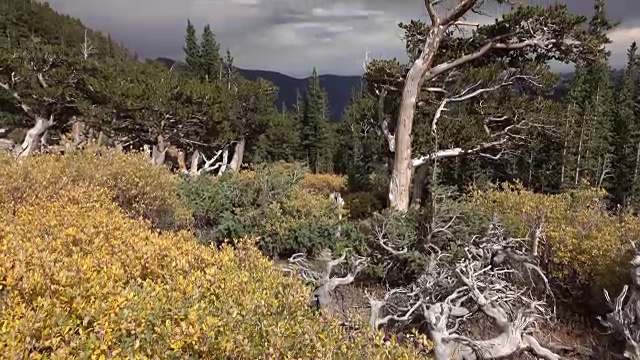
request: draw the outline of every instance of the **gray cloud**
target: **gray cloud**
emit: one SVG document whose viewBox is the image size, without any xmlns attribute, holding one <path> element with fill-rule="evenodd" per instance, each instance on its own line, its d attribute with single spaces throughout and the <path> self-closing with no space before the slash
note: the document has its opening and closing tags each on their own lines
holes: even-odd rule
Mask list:
<svg viewBox="0 0 640 360">
<path fill-rule="evenodd" d="M 393 57 L 404 58 L 404 48 L 397 22 L 424 17 L 423 0 L 169 0 L 47 0 L 55 10 L 80 18 L 88 26 L 111 34 L 113 38 L 145 57 L 163 56 L 181 59 L 184 31 L 187 17 L 200 29 L 207 23 L 211 25 L 223 47 L 230 49 L 239 67 L 275 70 L 295 76 L 306 76 L 315 65 L 320 73 L 357 74 L 362 72 L 361 62 L 367 49 L 373 57 Z M 621 21 L 621 26 L 610 34 L 614 42 L 611 46 L 613 64 L 618 67 L 624 62 L 626 49 L 633 40 L 640 40 L 640 0 L 607 0 L 607 11 L 612 18 Z M 584 0 L 564 0 L 572 12 L 590 15 L 593 7 L 592 2 Z M 550 5 L 557 0 L 529 0 L 539 5 Z M 485 9 L 488 13 L 497 14 L 508 9 L 495 7 Z"/>
</svg>

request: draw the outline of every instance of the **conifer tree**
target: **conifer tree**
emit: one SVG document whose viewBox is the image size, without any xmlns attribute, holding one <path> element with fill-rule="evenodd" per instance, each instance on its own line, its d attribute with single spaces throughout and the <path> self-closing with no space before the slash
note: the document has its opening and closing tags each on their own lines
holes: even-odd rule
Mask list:
<svg viewBox="0 0 640 360">
<path fill-rule="evenodd" d="M 610 163 L 612 154 L 611 143 L 612 127 L 614 108 L 614 100 L 612 71 L 608 61 L 610 52 L 604 50 L 604 46 L 612 42 L 604 33 L 615 27 L 615 23 L 607 19 L 603 0 L 596 0 L 594 7 L 595 12 L 589 23 L 590 45 L 601 50 L 596 58 L 576 65 L 576 79 L 584 83 L 574 82 L 575 93 L 569 97 L 573 113 L 577 120 L 575 133 L 577 141 L 573 148 L 574 158 L 572 182 L 576 185 L 585 180 L 596 186 L 603 186 L 611 174 Z"/>
<path fill-rule="evenodd" d="M 188 20 L 185 38 L 185 45 L 183 49 L 185 53 L 185 59 L 186 69 L 192 76 L 197 76 L 200 70 L 201 66 L 201 51 L 200 46 L 198 43 L 197 35 L 194 27 L 190 20 Z"/>
<path fill-rule="evenodd" d="M 201 66 L 202 76 L 205 80 L 210 80 L 219 79 L 221 75 L 222 66 L 221 68 L 220 46 L 217 41 L 215 36 L 208 23 L 204 28 L 202 35 L 201 46 L 201 56 L 202 62 Z"/>
<path fill-rule="evenodd" d="M 626 73 L 630 70 L 627 68 L 623 77 L 619 80 L 619 84 L 616 99 L 616 115 L 613 124 L 613 135 L 612 139 L 613 155 L 612 169 L 614 177 L 611 192 L 617 205 L 625 206 L 631 194 L 633 182 L 634 153 L 630 135 L 633 125 L 633 85 L 630 76 Z"/>
<path fill-rule="evenodd" d="M 327 95 L 321 87 L 319 77 L 314 67 L 308 90 L 305 94 L 303 105 L 301 129 L 301 143 L 303 152 L 312 171 L 317 172 L 331 172 L 333 169 L 333 155 L 331 130 L 328 121 L 328 112 Z"/>
</svg>

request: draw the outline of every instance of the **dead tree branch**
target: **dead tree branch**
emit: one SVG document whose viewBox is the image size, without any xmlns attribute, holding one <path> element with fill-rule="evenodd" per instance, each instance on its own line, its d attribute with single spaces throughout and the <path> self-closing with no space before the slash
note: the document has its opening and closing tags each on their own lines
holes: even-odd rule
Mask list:
<svg viewBox="0 0 640 360">
<path fill-rule="evenodd" d="M 634 257 L 630 263 L 632 282 L 631 287 L 625 285 L 623 289 L 613 302 L 607 290 L 604 290 L 605 298 L 612 311 L 603 318 L 598 317 L 602 324 L 612 333 L 626 342 L 626 347 L 623 355 L 629 359 L 636 360 L 640 360 L 640 257 L 640 253 L 633 242 L 631 242 L 634 253 Z"/>
<path fill-rule="evenodd" d="M 438 360 L 496 359 L 505 357 L 520 351 L 529 351 L 543 359 L 556 360 L 561 357 L 541 345 L 533 335 L 538 321 L 552 319 L 555 313 L 546 304 L 545 299 L 535 296 L 532 289 L 541 282 L 527 281 L 527 269 L 536 268 L 544 279 L 543 284 L 547 286 L 546 278 L 535 262 L 522 241 L 506 237 L 502 228 L 495 220 L 483 238 L 477 238 L 465 246 L 462 257 L 451 253 L 434 252 L 425 273 L 411 286 L 412 291 L 391 290 L 383 301 L 370 301 L 372 310 L 370 322 L 374 331 L 390 319 L 407 321 L 420 316 L 427 322 L 430 336 L 435 345 L 434 358 Z M 498 326 L 500 334 L 489 340 L 473 340 L 460 331 L 461 322 L 480 313 L 484 314 Z M 380 308 L 389 304 L 389 298 L 399 293 L 408 294 L 385 309 L 388 314 L 383 317 Z M 510 261 L 493 262 L 495 255 L 502 251 Z M 447 262 L 443 261 L 446 256 L 453 259 Z"/>
<path fill-rule="evenodd" d="M 288 260 L 289 264 L 285 270 L 288 272 L 292 272 L 302 279 L 310 283 L 314 284 L 316 288 L 313 293 L 313 300 L 314 306 L 320 309 L 329 309 L 333 302 L 332 296 L 336 287 L 347 285 L 353 282 L 355 278 L 368 264 L 368 258 L 353 255 L 350 260 L 350 268 L 347 274 L 341 277 L 332 275 L 336 267 L 341 266 L 346 260 L 347 255 L 345 250 L 340 257 L 336 259 L 332 259 L 332 255 L 330 250 L 324 250 L 316 260 L 316 261 L 324 264 L 324 269 L 321 271 L 317 271 L 311 262 L 307 260 L 305 255 L 301 253 L 295 254 Z"/>
</svg>

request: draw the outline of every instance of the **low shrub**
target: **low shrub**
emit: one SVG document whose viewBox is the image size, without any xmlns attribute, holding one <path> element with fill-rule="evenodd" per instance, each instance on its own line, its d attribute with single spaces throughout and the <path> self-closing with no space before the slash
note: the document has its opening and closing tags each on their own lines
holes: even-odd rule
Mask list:
<svg viewBox="0 0 640 360">
<path fill-rule="evenodd" d="M 301 184 L 302 188 L 313 191 L 328 195 L 333 192 L 343 192 L 346 187 L 347 181 L 346 177 L 332 174 L 313 174 L 307 173 L 302 179 Z"/>
<path fill-rule="evenodd" d="M 179 178 L 163 167 L 155 167 L 151 165 L 144 154 L 140 153 L 125 154 L 114 149 L 102 149 L 79 151 L 64 155 L 38 155 L 29 157 L 20 162 L 16 162 L 8 154 L 0 154 L 0 202 L 11 203 L 17 206 L 31 199 L 46 199 L 57 193 L 67 185 L 82 183 L 108 189 L 115 202 L 133 217 L 141 217 L 150 221 L 155 228 L 166 229 L 185 227 L 190 225 L 191 215 L 187 208 L 181 203 L 178 194 Z"/>
<path fill-rule="evenodd" d="M 58 193 L 50 192 L 50 198 L 34 197 L 16 206 L 6 202 L 0 202 L 0 351 L 4 358 L 41 358 L 64 359 L 74 358 L 235 359 L 274 358 L 293 359 L 416 359 L 420 354 L 397 345 L 383 345 L 380 337 L 375 337 L 367 331 L 347 333 L 330 316 L 312 313 L 308 308 L 309 291 L 297 279 L 284 277 L 271 261 L 260 255 L 249 240 L 239 241 L 234 248 L 224 245 L 219 250 L 197 244 L 189 232 L 155 232 L 148 222 L 131 219 L 110 199 L 114 196 L 106 189 L 86 183 L 63 185 Z"/>
<path fill-rule="evenodd" d="M 260 166 L 253 170 L 236 173 L 227 173 L 215 179 L 205 176 L 185 179 L 180 186 L 180 193 L 183 200 L 193 210 L 196 225 L 201 238 L 210 242 L 220 242 L 227 239 L 253 235 L 260 237 L 259 248 L 266 254 L 273 257 L 287 257 L 300 251 L 310 255 L 315 254 L 325 248 L 335 249 L 335 237 L 340 225 L 337 207 L 326 194 L 306 189 L 302 184 L 302 180 L 307 173 L 302 167 L 295 165 L 276 164 Z"/>
<path fill-rule="evenodd" d="M 629 240 L 637 239 L 640 234 L 640 222 L 637 217 L 612 215 L 607 211 L 603 198 L 606 194 L 602 191 L 590 190 L 575 190 L 556 195 L 537 194 L 516 184 L 504 186 L 487 191 L 473 191 L 472 202 L 486 213 L 496 213 L 504 224 L 512 231 L 515 237 L 526 237 L 537 221 L 543 220 L 544 245 L 541 249 L 544 263 L 551 275 L 560 287 L 578 296 L 584 296 L 583 289 L 589 289 L 593 287 L 613 287 L 626 278 L 620 271 L 627 272 L 625 251 Z"/>
</svg>

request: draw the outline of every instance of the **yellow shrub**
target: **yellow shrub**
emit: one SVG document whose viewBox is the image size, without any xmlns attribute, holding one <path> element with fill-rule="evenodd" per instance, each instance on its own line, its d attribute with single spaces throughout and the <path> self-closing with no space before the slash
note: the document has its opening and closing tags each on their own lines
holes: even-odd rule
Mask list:
<svg viewBox="0 0 640 360">
<path fill-rule="evenodd" d="M 328 194 L 334 192 L 340 192 L 344 190 L 346 185 L 346 179 L 344 176 L 340 176 L 331 174 L 305 174 L 301 182 L 301 186 L 306 189 L 319 192 L 324 194 Z"/>
<path fill-rule="evenodd" d="M 639 222 L 637 218 L 628 216 L 621 219 L 608 213 L 601 201 L 605 193 L 594 190 L 581 190 L 571 191 L 557 195 L 547 195 L 534 193 L 518 185 L 506 185 L 501 189 L 495 189 L 488 191 L 474 191 L 472 200 L 480 209 L 490 213 L 496 213 L 507 227 L 514 232 L 513 236 L 525 237 L 538 218 L 544 218 L 545 250 L 552 276 L 562 281 L 567 288 L 592 285 L 592 281 L 597 280 L 600 286 L 618 279 L 618 269 L 627 269 L 622 262 L 629 240 L 637 238 Z"/>
<path fill-rule="evenodd" d="M 162 228 L 187 225 L 191 219 L 190 213 L 180 204 L 177 189 L 179 178 L 163 167 L 154 167 L 150 165 L 145 155 L 141 153 L 125 154 L 114 149 L 101 149 L 99 154 L 96 150 L 83 151 L 65 155 L 44 155 L 29 157 L 21 162 L 15 162 L 6 155 L 0 155 L 0 162 L 2 169 L 0 176 L 0 202 L 6 202 L 18 205 L 37 198 L 47 198 L 58 192 L 68 184 L 85 183 L 110 190 L 116 203 L 132 215 L 152 221 L 153 225 Z"/>
<path fill-rule="evenodd" d="M 247 241 L 238 242 L 236 250 L 226 245 L 219 250 L 198 245 L 188 232 L 155 232 L 147 223 L 129 218 L 111 199 L 107 190 L 86 185 L 64 187 L 50 199 L 38 198 L 16 207 L 6 202 L 0 203 L 0 343 L 2 358 L 40 358 L 65 359 L 75 358 L 200 359 L 252 359 L 256 358 L 311 359 L 416 359 L 416 354 L 395 345 L 385 346 L 365 332 L 349 335 L 331 318 L 317 316 L 308 310 L 309 291 L 297 279 L 285 277 Z"/>
</svg>

